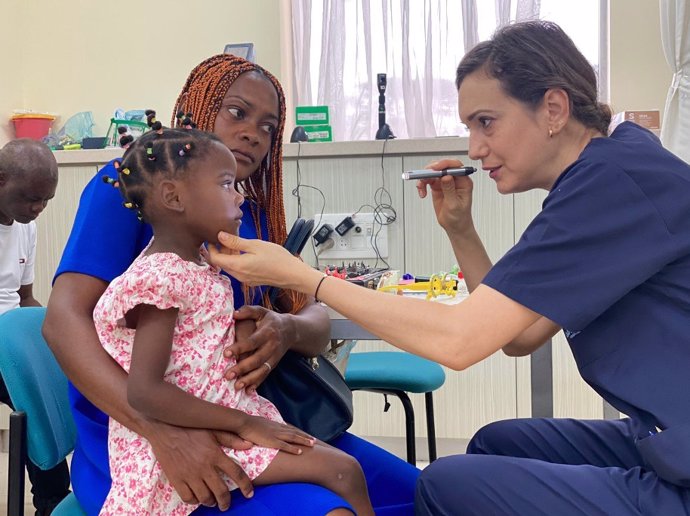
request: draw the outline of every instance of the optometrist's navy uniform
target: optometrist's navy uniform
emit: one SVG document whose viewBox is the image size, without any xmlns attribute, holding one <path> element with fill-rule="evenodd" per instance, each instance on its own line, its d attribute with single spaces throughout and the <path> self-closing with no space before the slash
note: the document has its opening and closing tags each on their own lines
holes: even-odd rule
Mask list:
<svg viewBox="0 0 690 516">
<path fill-rule="evenodd" d="M 118 190 L 102 182 L 102 175 L 117 177 L 112 162 L 96 174 L 84 190 L 71 234 L 56 274 L 72 272 L 93 276 L 109 282 L 124 271 L 153 236 L 150 226 L 140 223 L 133 212 L 122 207 L 122 201 Z M 111 485 L 107 446 L 108 417 L 87 400 L 74 386 L 70 384 L 70 399 L 78 435 L 71 465 L 73 491 L 88 516 L 97 516 Z M 330 444 L 357 458 L 366 476 L 371 500 L 379 516 L 402 516 L 412 514 L 414 487 L 419 474 L 419 470 L 380 448 L 351 434 L 345 433 Z M 193 514 L 197 516 L 228 514 L 244 516 L 320 516 L 337 508 L 351 508 L 347 502 L 332 492 L 320 486 L 301 483 L 286 483 L 267 486 L 256 486 L 252 499 L 246 499 L 237 491 L 233 493 L 230 512 L 221 513 L 217 508 L 200 507 Z M 250 207 L 251 201 L 242 204 L 243 216 L 240 233 L 245 238 L 257 238 L 257 233 Z M 244 303 L 241 285 L 232 278 L 235 308 L 240 308 Z M 260 212 L 261 233 L 264 239 L 268 233 L 265 212 Z"/>
<path fill-rule="evenodd" d="M 514 247 L 492 269 L 482 282 L 562 326 L 583 379 L 600 395 L 629 418 L 621 420 L 580 421 L 565 419 L 533 419 L 496 422 L 480 430 L 470 442 L 467 455 L 440 459 L 423 472 L 417 487 L 417 514 L 489 515 L 498 514 L 541 515 L 663 515 L 690 514 L 690 166 L 663 148 L 654 134 L 627 121 L 619 126 L 610 137 L 593 139 L 575 162 L 562 173 L 543 203 L 543 208 Z"/>
</svg>

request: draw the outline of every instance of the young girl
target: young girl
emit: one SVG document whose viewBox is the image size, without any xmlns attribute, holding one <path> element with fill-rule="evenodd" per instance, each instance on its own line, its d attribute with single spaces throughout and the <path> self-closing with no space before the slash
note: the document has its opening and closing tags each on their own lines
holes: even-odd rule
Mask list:
<svg viewBox="0 0 690 516">
<path fill-rule="evenodd" d="M 178 426 L 231 431 L 255 446 L 240 450 L 224 449 L 257 485 L 297 481 L 317 483 L 341 495 L 361 515 L 373 515 L 362 470 L 355 459 L 283 423 L 274 405 L 251 390 L 235 390 L 233 381 L 226 380 L 222 374 L 235 358 L 224 358 L 223 349 L 234 341 L 233 296 L 230 281 L 205 261 L 202 243 L 214 243 L 219 228 L 236 234 L 241 222 L 243 196 L 234 188 L 237 165 L 231 151 L 214 135 L 194 130 L 163 129 L 158 126 L 129 146 L 118 168 L 118 180 L 114 182 L 124 196 L 124 206 L 134 210 L 153 227 L 154 239 L 123 275 L 112 281 L 95 308 L 94 319 L 100 340 L 108 353 L 129 373 L 127 388 L 128 403 L 148 417 Z M 112 485 L 101 514 L 145 514 L 188 515 L 198 506 L 184 503 L 167 480 L 145 439 L 110 418 L 108 439 Z M 238 487 L 228 479 L 229 490 Z"/>
</svg>

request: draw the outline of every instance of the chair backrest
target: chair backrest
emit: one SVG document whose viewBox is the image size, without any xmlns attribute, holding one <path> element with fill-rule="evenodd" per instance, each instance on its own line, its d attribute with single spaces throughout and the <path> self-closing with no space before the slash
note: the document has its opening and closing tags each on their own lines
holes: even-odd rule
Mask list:
<svg viewBox="0 0 690 516">
<path fill-rule="evenodd" d="M 49 469 L 61 462 L 74 448 L 76 431 L 68 400 L 67 380 L 42 335 L 41 330 L 46 311 L 45 307 L 26 307 L 11 310 L 0 316 L 0 370 L 15 410 L 25 412 L 27 416 L 28 455 L 31 461 L 41 469 Z"/>
</svg>

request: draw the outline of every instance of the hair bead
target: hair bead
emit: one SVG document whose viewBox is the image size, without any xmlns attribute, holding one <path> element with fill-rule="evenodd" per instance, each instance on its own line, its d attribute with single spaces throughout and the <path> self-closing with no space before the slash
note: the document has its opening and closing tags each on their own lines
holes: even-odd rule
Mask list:
<svg viewBox="0 0 690 516">
<path fill-rule="evenodd" d="M 103 182 L 112 186 L 116 188 L 119 188 L 119 181 L 108 176 L 104 175 L 102 178 Z"/>
<path fill-rule="evenodd" d="M 147 119 L 147 123 L 150 128 L 158 134 L 162 136 L 163 128 L 162 123 L 156 119 L 156 111 L 148 108 L 145 112 Z"/>
<path fill-rule="evenodd" d="M 178 151 L 179 156 L 183 157 L 189 153 L 191 151 L 192 147 L 191 143 L 187 143 Z"/>
<path fill-rule="evenodd" d="M 182 127 L 186 129 L 193 129 L 197 127 L 197 124 L 193 122 L 192 115 L 192 113 L 188 113 L 184 115 L 183 116 L 181 123 Z"/>
<path fill-rule="evenodd" d="M 148 160 L 152 161 L 156 161 L 156 157 L 153 153 L 153 142 L 148 142 L 146 145 L 146 152 Z"/>
<path fill-rule="evenodd" d="M 129 146 L 133 143 L 134 139 L 134 137 L 130 134 L 125 134 L 125 135 L 121 137 L 119 141 L 122 148 L 125 149 L 129 148 Z"/>
</svg>

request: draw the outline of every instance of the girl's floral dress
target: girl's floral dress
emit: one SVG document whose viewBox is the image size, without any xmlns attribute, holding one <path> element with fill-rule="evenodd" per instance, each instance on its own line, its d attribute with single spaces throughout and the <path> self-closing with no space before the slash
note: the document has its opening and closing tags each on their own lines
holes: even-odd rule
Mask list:
<svg viewBox="0 0 690 516">
<path fill-rule="evenodd" d="M 155 253 L 148 255 L 141 254 L 124 274 L 112 281 L 95 308 L 94 318 L 99 337 L 104 348 L 125 370 L 129 371 L 135 330 L 124 327 L 124 315 L 140 304 L 152 305 L 162 309 L 175 308 L 179 310 L 173 338 L 171 357 L 165 375 L 165 380 L 202 399 L 276 421 L 283 421 L 275 406 L 255 393 L 247 394 L 244 390 L 234 391 L 234 381 L 225 380 L 222 373 L 236 361 L 224 357 L 223 349 L 234 341 L 233 299 L 230 281 L 206 262 L 201 265 L 185 260 L 172 253 Z M 109 457 L 112 485 L 100 515 L 188 515 L 198 506 L 184 503 L 172 487 L 155 458 L 148 441 L 111 418 L 109 422 Z M 277 450 L 255 446 L 247 450 L 224 449 L 227 455 L 239 464 L 252 480 L 261 474 L 277 454 Z M 226 477 L 229 488 L 234 490 L 237 486 Z"/>
</svg>

